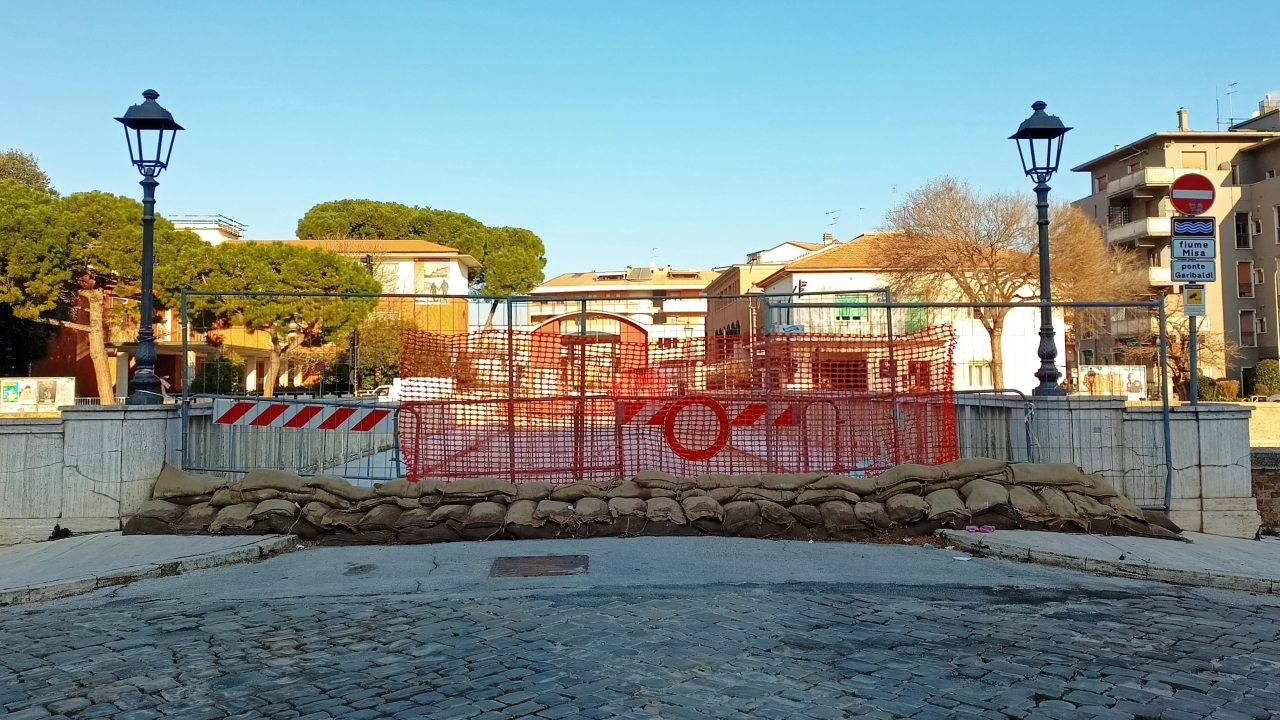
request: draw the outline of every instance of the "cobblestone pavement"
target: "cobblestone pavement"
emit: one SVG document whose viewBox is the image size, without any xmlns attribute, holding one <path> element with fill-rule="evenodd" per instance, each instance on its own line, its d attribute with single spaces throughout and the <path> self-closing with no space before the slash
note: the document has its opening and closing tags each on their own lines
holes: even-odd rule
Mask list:
<svg viewBox="0 0 1280 720">
<path fill-rule="evenodd" d="M 96 595 L 97 600 L 0 609 L 0 718 L 115 718 L 119 720 L 245 718 L 437 718 L 736 718 L 953 717 L 1082 718 L 1280 718 L 1280 608 L 1243 595 L 1132 583 L 1132 589 L 925 586 L 805 583 L 797 584 L 526 590 L 446 598 L 428 593 L 375 597 L 312 597 L 259 600 Z"/>
</svg>

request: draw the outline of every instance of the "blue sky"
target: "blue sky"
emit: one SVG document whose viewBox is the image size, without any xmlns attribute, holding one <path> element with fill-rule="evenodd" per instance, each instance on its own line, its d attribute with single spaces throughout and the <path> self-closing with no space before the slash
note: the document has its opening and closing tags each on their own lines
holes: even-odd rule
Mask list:
<svg viewBox="0 0 1280 720">
<path fill-rule="evenodd" d="M 817 241 L 828 230 L 844 240 L 876 225 L 903 193 L 940 174 L 961 177 L 986 190 L 1030 190 L 1008 136 L 1041 98 L 1071 126 L 1063 162 L 1073 165 L 1153 131 L 1175 129 L 1177 107 L 1188 107 L 1194 129 L 1215 128 L 1215 97 L 1236 81 L 1235 115 L 1246 116 L 1266 92 L 1280 89 L 1278 66 L 1195 35 L 1203 3 L 1077 2 L 508 2 L 73 2 L 0 0 L 0 146 L 33 151 L 62 193 L 93 189 L 139 194 L 115 117 L 151 86 L 188 131 L 179 137 L 171 169 L 161 179 L 158 208 L 162 214 L 224 214 L 248 224 L 250 237 L 292 237 L 298 218 L 315 203 L 344 197 L 389 200 L 465 212 L 488 224 L 528 227 L 547 243 L 548 274 L 650 263 L 703 268 L 741 261 L 746 253 L 790 239 Z M 1087 179 L 1067 173 L 1054 181 L 1056 198 L 1085 193 Z"/>
</svg>

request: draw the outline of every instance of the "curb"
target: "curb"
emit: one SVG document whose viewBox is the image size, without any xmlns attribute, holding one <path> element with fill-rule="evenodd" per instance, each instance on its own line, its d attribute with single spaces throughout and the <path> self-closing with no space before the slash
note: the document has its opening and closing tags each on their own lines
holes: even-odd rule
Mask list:
<svg viewBox="0 0 1280 720">
<path fill-rule="evenodd" d="M 116 569 L 100 575 L 61 580 L 18 588 L 0 590 L 0 607 L 41 602 L 87 593 L 104 588 L 127 585 L 140 580 L 172 576 L 194 571 L 247 562 L 263 560 L 273 556 L 294 551 L 297 546 L 297 536 L 287 535 L 267 538 L 237 548 L 180 558 L 170 562 L 148 564 Z"/>
<path fill-rule="evenodd" d="M 964 550 L 985 556 L 1058 567 L 1101 575 L 1159 582 L 1180 585 L 1252 592 L 1262 594 L 1280 594 L 1280 581 L 1262 577 L 1216 572 L 1209 570 L 1186 570 L 1153 565 L 1140 561 L 1125 561 L 1077 556 L 1036 550 L 958 531 L 939 530 L 936 534 Z"/>
</svg>

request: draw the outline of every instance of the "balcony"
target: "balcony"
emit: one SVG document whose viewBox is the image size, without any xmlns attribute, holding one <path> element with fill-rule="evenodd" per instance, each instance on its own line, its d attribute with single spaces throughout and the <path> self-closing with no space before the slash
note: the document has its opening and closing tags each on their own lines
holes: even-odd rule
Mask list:
<svg viewBox="0 0 1280 720">
<path fill-rule="evenodd" d="M 1118 222 L 1113 218 L 1112 224 L 1107 230 L 1107 240 L 1109 244 L 1114 244 L 1132 242 L 1139 246 L 1155 246 L 1158 239 L 1171 237 L 1171 217 L 1153 217 L 1143 218 L 1129 222 Z"/>
<path fill-rule="evenodd" d="M 669 313 L 705 313 L 707 310 L 707 300 L 704 298 L 679 298 L 677 299 L 669 299 L 662 301 L 662 311 Z"/>
<path fill-rule="evenodd" d="M 1144 190 L 1156 188 L 1166 188 L 1171 185 L 1176 178 L 1187 174 L 1200 173 L 1194 169 L 1165 167 L 1148 167 L 1137 172 L 1126 175 L 1108 183 L 1105 192 L 1109 198 L 1129 193 L 1139 197 L 1153 197 L 1155 192 L 1143 192 Z"/>
<path fill-rule="evenodd" d="M 587 305 L 588 312 L 599 312 L 628 315 L 635 314 L 650 314 L 655 312 L 655 302 L 648 299 L 636 300 L 588 300 Z M 530 306 L 532 315 L 545 318 L 581 312 L 582 304 L 578 301 L 531 301 Z"/>
<path fill-rule="evenodd" d="M 1154 287 L 1165 286 L 1171 286 L 1175 284 L 1171 278 L 1171 267 L 1149 267 L 1149 285 Z"/>
</svg>

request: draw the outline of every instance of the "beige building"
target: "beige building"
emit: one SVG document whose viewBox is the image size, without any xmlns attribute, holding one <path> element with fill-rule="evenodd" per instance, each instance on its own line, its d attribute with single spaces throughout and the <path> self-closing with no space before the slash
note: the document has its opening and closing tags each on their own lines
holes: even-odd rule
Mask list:
<svg viewBox="0 0 1280 720">
<path fill-rule="evenodd" d="M 720 275 L 715 270 L 680 270 L 669 267 L 648 266 L 615 271 L 567 273 L 548 280 L 530 292 L 533 297 L 529 304 L 529 324 L 536 330 L 576 334 L 582 310 L 581 299 L 587 299 L 587 332 L 604 336 L 616 336 L 628 341 L 698 338 L 705 337 L 707 303 L 702 291 Z"/>
<path fill-rule="evenodd" d="M 1267 97 L 1252 118 L 1222 131 L 1191 130 L 1186 109 L 1178 111 L 1178 130 L 1154 133 L 1073 168 L 1091 175 L 1092 194 L 1074 203 L 1104 226 L 1108 242 L 1143 254 L 1149 266 L 1148 280 L 1153 295 L 1179 293 L 1181 286 L 1172 282 L 1170 271 L 1171 219 L 1176 213 L 1169 200 L 1170 186 L 1177 177 L 1193 172 L 1208 177 L 1216 187 L 1216 200 L 1206 217 L 1212 217 L 1218 228 L 1217 282 L 1206 285 L 1207 314 L 1199 328 L 1219 335 L 1240 348 L 1238 356 L 1225 362 L 1221 356 L 1202 359 L 1203 373 L 1242 381 L 1242 392 L 1252 387 L 1253 369 L 1259 360 L 1280 357 L 1276 283 L 1280 276 L 1280 158 L 1280 103 Z M 1112 317 L 1109 334 L 1080 338 L 1082 361 L 1087 364 L 1123 363 L 1124 345 L 1153 330 L 1153 319 L 1131 312 L 1132 317 Z"/>
</svg>

